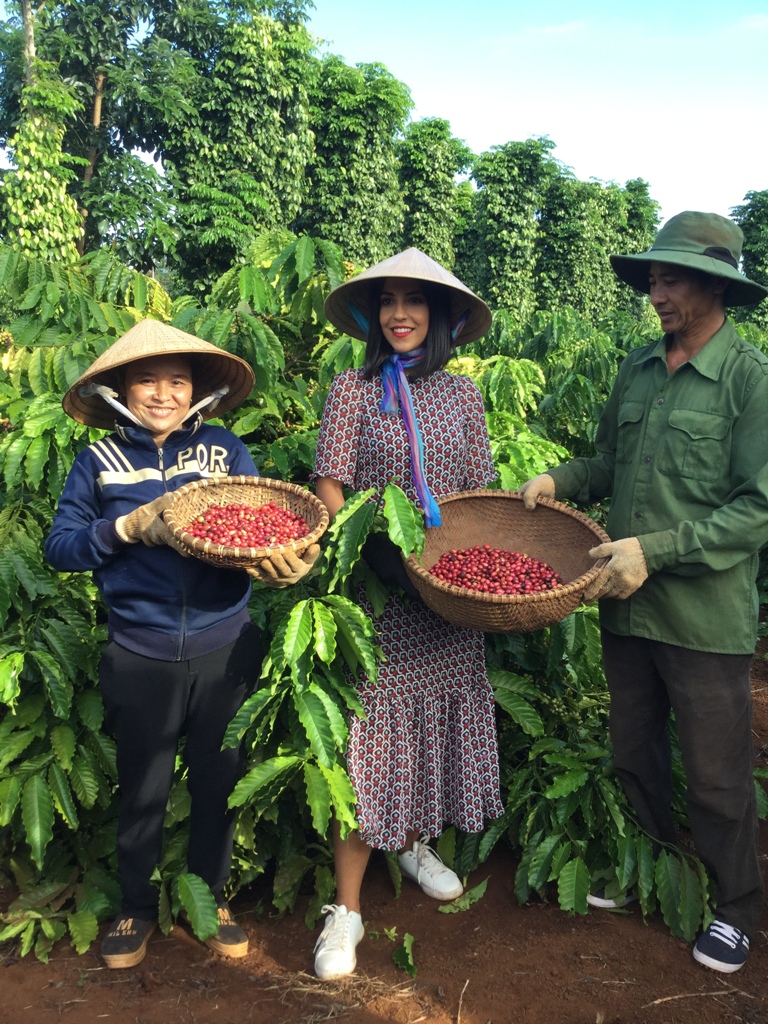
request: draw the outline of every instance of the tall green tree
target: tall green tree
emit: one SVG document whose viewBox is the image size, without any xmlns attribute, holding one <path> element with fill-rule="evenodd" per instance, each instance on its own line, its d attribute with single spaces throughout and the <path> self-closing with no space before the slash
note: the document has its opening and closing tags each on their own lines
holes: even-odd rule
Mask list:
<svg viewBox="0 0 768 1024">
<path fill-rule="evenodd" d="M 197 70 L 190 97 L 194 111 L 189 117 L 155 123 L 154 147 L 175 187 L 180 231 L 176 263 L 182 285 L 193 290 L 204 289 L 239 256 L 260 231 L 287 226 L 295 219 L 307 193 L 306 167 L 312 156 L 315 141 L 310 127 L 307 81 L 314 65 L 313 42 L 304 23 L 304 5 L 272 5 L 247 3 L 226 5 L 221 21 L 201 54 L 192 50 Z M 158 20 L 158 27 L 176 46 L 192 46 L 189 28 L 170 15 Z M 134 110 L 141 99 L 135 96 Z"/>
<path fill-rule="evenodd" d="M 768 286 L 768 190 L 750 191 L 745 195 L 743 203 L 733 208 L 731 212 L 734 219 L 740 226 L 745 234 L 742 259 L 742 269 L 747 276 L 759 283 Z M 763 328 L 768 326 L 768 299 L 759 304 L 749 307 L 741 307 L 737 312 L 738 319 L 752 322 Z"/>
<path fill-rule="evenodd" d="M 658 205 L 649 197 L 647 183 L 637 178 L 624 186 L 581 181 L 550 154 L 555 144 L 544 138 L 498 145 L 476 159 L 472 174 L 477 187 L 472 199 L 467 229 L 458 251 L 458 272 L 492 304 L 507 314 L 506 323 L 519 326 L 527 322 L 535 311 L 561 308 L 567 304 L 596 324 L 610 309 L 639 315 L 644 301 L 614 277 L 608 258 L 611 253 L 641 251 L 649 246 L 656 228 Z"/>
<path fill-rule="evenodd" d="M 464 251 L 458 264 L 459 276 L 471 283 L 492 306 L 508 310 L 518 323 L 524 323 L 536 308 L 536 243 L 542 196 L 549 181 L 560 172 L 560 165 L 550 156 L 555 144 L 549 139 L 530 139 L 523 142 L 508 142 L 480 155 L 475 162 L 472 176 L 477 186 L 474 208 L 473 252 Z"/>
<path fill-rule="evenodd" d="M 457 176 L 469 168 L 473 156 L 465 144 L 452 136 L 448 122 L 437 117 L 409 123 L 397 145 L 400 182 L 406 209 L 403 232 L 403 247 L 415 246 L 449 269 L 453 268 L 455 257 L 454 244 L 459 213 L 457 201 Z"/>
<path fill-rule="evenodd" d="M 564 171 L 550 179 L 542 195 L 536 243 L 536 276 L 535 287 L 537 308 L 543 310 L 560 308 L 565 303 L 595 323 L 604 318 L 609 310 L 637 313 L 642 299 L 627 286 L 622 284 L 610 268 L 610 253 L 643 251 L 650 245 L 655 229 L 655 204 L 643 190 L 644 182 L 629 182 L 625 189 L 615 183 L 585 182 Z"/>
<path fill-rule="evenodd" d="M 76 260 L 81 221 L 77 205 L 67 188 L 75 177 L 74 160 L 63 152 L 62 145 L 67 122 L 80 106 L 73 90 L 62 82 L 51 64 L 33 57 L 29 63 L 29 74 L 21 93 L 20 119 L 14 132 L 7 140 L 7 147 L 14 166 L 2 175 L 3 188 L 0 192 L 0 238 L 27 254 L 66 261 Z"/>
<path fill-rule="evenodd" d="M 117 0 L 113 3 L 95 0 L 47 0 L 37 8 L 35 26 L 38 51 L 80 100 L 64 121 L 63 151 L 79 163 L 79 173 L 67 186 L 80 211 L 81 223 L 77 246 L 80 253 L 108 244 L 139 268 L 150 269 L 171 250 L 174 238 L 172 209 L 167 199 L 167 184 L 157 169 L 129 151 L 122 122 L 126 114 L 126 98 L 132 90 L 142 90 L 142 118 L 145 124 L 154 110 L 189 111 L 187 80 L 178 68 L 187 57 L 167 49 L 156 57 L 162 64 L 162 76 L 151 77 L 151 60 L 142 53 L 153 53 L 153 44 L 140 29 L 149 25 L 152 6 L 147 0 Z M 9 2 L 12 17 L 4 25 L 0 71 L 0 131 L 8 133 L 19 118 L 19 86 L 25 77 L 20 40 L 27 35 Z M 55 91 L 54 75 L 49 75 L 49 87 Z"/>
<path fill-rule="evenodd" d="M 394 253 L 401 246 L 405 206 L 398 178 L 397 137 L 404 129 L 412 104 L 409 90 L 380 64 L 361 64 L 354 68 L 347 66 L 339 56 L 327 55 L 316 68 L 310 90 L 310 118 L 315 137 L 315 153 L 307 168 L 309 191 L 296 223 L 299 230 L 326 238 L 342 246 L 349 259 L 362 264 L 375 262 Z"/>
<path fill-rule="evenodd" d="M 64 149 L 85 161 L 80 180 L 69 185 L 85 216 L 80 249 L 88 252 L 109 243 L 121 258 L 146 271 L 165 261 L 176 270 L 180 288 L 205 289 L 262 229 L 283 226 L 295 217 L 306 189 L 305 167 L 313 148 L 305 80 L 314 44 L 304 25 L 306 4 L 199 0 L 180 6 L 172 0 L 47 0 L 37 21 L 39 53 L 58 64 L 60 76 L 72 85 L 84 105 L 68 119 Z M 20 59 L 21 22 L 17 18 L 3 35 L 0 125 L 16 119 L 14 92 L 23 70 Z M 138 159 L 141 151 L 156 162 Z"/>
</svg>

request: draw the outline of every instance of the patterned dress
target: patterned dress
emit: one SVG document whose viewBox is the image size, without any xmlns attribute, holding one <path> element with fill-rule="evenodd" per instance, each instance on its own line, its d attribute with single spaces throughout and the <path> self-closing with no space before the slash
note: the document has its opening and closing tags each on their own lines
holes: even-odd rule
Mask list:
<svg viewBox="0 0 768 1024">
<path fill-rule="evenodd" d="M 367 845 L 386 850 L 401 850 L 411 829 L 438 837 L 447 821 L 467 832 L 482 831 L 486 820 L 502 815 L 493 696 L 486 672 L 483 634 L 447 623 L 420 602 L 392 594 L 376 624 L 386 660 L 380 664 L 377 683 L 370 683 L 364 674 L 357 681 L 359 695 L 368 719 L 351 718 L 347 766 L 357 796 L 360 836 Z M 409 443 L 402 418 L 379 412 L 383 391 L 380 375 L 368 382 L 359 370 L 348 370 L 335 377 L 326 403 L 317 448 L 315 475 L 334 478 L 357 491 L 372 487 L 382 488 L 394 478 L 413 501 L 417 499 L 411 476 Z M 483 487 L 495 477 L 481 395 L 471 379 L 438 371 L 410 382 L 415 414 L 423 437 L 425 477 L 434 496 Z M 362 599 L 362 607 L 370 617 L 373 609 Z"/>
</svg>

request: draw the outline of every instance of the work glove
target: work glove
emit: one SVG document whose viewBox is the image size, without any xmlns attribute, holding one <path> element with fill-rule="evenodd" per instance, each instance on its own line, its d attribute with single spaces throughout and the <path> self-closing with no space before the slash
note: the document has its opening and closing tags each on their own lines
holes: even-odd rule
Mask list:
<svg viewBox="0 0 768 1024">
<path fill-rule="evenodd" d="M 361 554 L 371 569 L 379 578 L 384 583 L 402 588 L 405 593 L 414 598 L 418 598 L 419 594 L 407 574 L 403 563 L 401 549 L 384 533 L 370 533 L 366 539 L 362 548 Z"/>
<path fill-rule="evenodd" d="M 537 498 L 542 497 L 555 499 L 555 480 L 547 473 L 543 473 L 527 481 L 519 488 L 518 493 L 522 496 L 525 508 L 530 511 L 536 508 Z"/>
<path fill-rule="evenodd" d="M 140 506 L 131 512 L 118 518 L 114 525 L 119 538 L 126 543 L 134 544 L 144 540 L 145 536 L 156 526 L 157 522 L 163 522 L 159 517 L 163 510 L 171 504 L 174 496 L 170 493 L 166 493 L 150 502 Z M 149 541 L 150 546 L 166 541 Z"/>
<path fill-rule="evenodd" d="M 584 602 L 606 598 L 627 598 L 639 588 L 649 575 L 644 554 L 639 541 L 636 536 L 602 544 L 591 549 L 588 554 L 595 559 L 610 558 L 597 577 L 585 589 L 583 596 Z"/>
<path fill-rule="evenodd" d="M 290 549 L 286 549 L 282 554 L 277 552 L 261 562 L 258 567 L 250 567 L 246 569 L 247 573 L 255 579 L 275 589 L 281 589 L 294 584 L 308 574 L 320 554 L 320 545 L 312 544 L 307 548 L 301 557 Z"/>
<path fill-rule="evenodd" d="M 161 516 L 158 516 L 150 525 L 141 538 L 143 543 L 148 546 L 166 545 L 172 548 L 184 557 L 190 557 L 190 551 L 182 544 L 178 541 L 170 528 Z"/>
</svg>

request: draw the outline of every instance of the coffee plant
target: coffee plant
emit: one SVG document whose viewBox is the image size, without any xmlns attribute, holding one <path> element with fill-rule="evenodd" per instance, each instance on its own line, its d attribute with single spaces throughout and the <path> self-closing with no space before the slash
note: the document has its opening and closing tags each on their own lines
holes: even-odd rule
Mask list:
<svg viewBox="0 0 768 1024">
<path fill-rule="evenodd" d="M 54 943 L 67 935 L 76 951 L 85 951 L 120 902 L 116 874 L 116 782 L 114 741 L 103 731 L 103 708 L 96 683 L 98 659 L 106 638 L 105 612 L 88 574 L 55 573 L 43 560 L 42 545 L 74 455 L 103 432 L 74 423 L 62 411 L 61 394 L 109 344 L 144 316 L 159 318 L 243 357 L 253 365 L 257 383 L 252 396 L 223 420 L 247 444 L 262 474 L 307 484 L 324 400 L 333 374 L 361 362 L 362 344 L 334 334 L 323 317 L 323 298 L 350 270 L 335 244 L 278 230 L 253 239 L 241 262 L 214 281 L 209 297 L 170 295 L 157 280 L 125 267 L 107 249 L 71 262 L 54 262 L 0 246 L 0 428 L 0 871 L 17 896 L 0 917 L 0 938 L 45 961 Z M 225 742 L 245 745 L 246 766 L 229 802 L 238 811 L 231 893 L 256 882 L 277 910 L 293 910 L 301 888 L 312 892 L 306 916 L 313 923 L 334 893 L 328 825 L 334 816 L 345 832 L 354 827 L 355 800 L 344 762 L 348 717 L 361 712 L 352 680 L 360 667 L 375 679 L 378 655 L 375 627 L 352 598 L 363 585 L 375 613 L 382 609 L 388 592 L 358 556 L 370 530 L 385 531 L 403 551 L 418 550 L 423 539 L 420 515 L 393 482 L 383 493 L 351 494 L 327 532 L 313 573 L 286 591 L 255 586 L 250 615 L 263 630 L 267 650 L 258 687 L 231 723 Z M 655 858 L 612 773 L 596 610 L 582 607 L 557 626 L 528 635 L 488 635 L 487 657 L 497 703 L 505 814 L 480 835 L 443 834 L 439 849 L 465 875 L 502 842 L 519 858 L 515 886 L 519 899 L 554 899 L 566 911 L 584 913 L 591 883 L 619 892 L 634 886 L 646 913 L 658 906 L 673 933 L 690 937 L 709 912 L 709 880 L 695 857 L 668 849 Z M 500 486 L 510 490 L 554 463 L 588 450 L 599 411 L 625 351 L 646 338 L 646 328 L 618 318 L 596 327 L 565 307 L 521 325 L 498 313 L 488 339 L 460 350 L 450 369 L 473 376 L 483 393 Z M 184 855 L 189 809 L 182 745 L 166 818 L 166 842 L 155 880 L 160 892 L 161 926 L 167 930 L 182 906 L 199 936 L 212 933 L 216 906 L 204 883 L 186 870 Z M 684 825 L 683 776 L 677 764 L 676 808 Z M 750 340 L 766 342 L 753 325 Z M 758 786 L 761 813 L 768 809 Z"/>
</svg>

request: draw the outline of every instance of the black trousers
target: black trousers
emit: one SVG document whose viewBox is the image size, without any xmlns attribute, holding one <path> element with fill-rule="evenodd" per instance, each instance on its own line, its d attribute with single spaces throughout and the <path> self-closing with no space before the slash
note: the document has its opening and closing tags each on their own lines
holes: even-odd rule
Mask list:
<svg viewBox="0 0 768 1024">
<path fill-rule="evenodd" d="M 670 805 L 672 789 L 670 742 L 668 728 L 670 709 L 674 711 L 687 784 L 686 799 L 693 841 L 698 855 L 716 879 L 716 916 L 753 936 L 762 908 L 762 878 L 758 860 L 758 823 L 752 770 L 754 758 L 751 729 L 750 656 L 704 653 L 637 637 L 619 637 L 604 630 L 602 636 L 604 665 L 610 693 L 610 731 L 615 753 L 614 768 L 643 828 L 656 839 L 675 845 L 676 831 Z"/>
<path fill-rule="evenodd" d="M 187 856 L 188 869 L 203 878 L 215 893 L 221 891 L 230 873 L 234 816 L 226 803 L 240 775 L 243 753 L 238 749 L 220 750 L 225 730 L 247 696 L 253 691 L 261 669 L 261 632 L 253 626 L 233 643 L 201 657 L 181 662 L 165 662 L 141 656 L 111 642 L 104 652 L 99 667 L 100 688 L 105 707 L 105 725 L 116 741 L 119 794 L 118 860 L 123 912 L 137 917 L 152 918 L 157 914 L 158 889 L 149 881 L 162 853 L 163 827 L 180 737 L 186 733 L 185 757 L 191 801 L 190 834 Z"/>
</svg>

